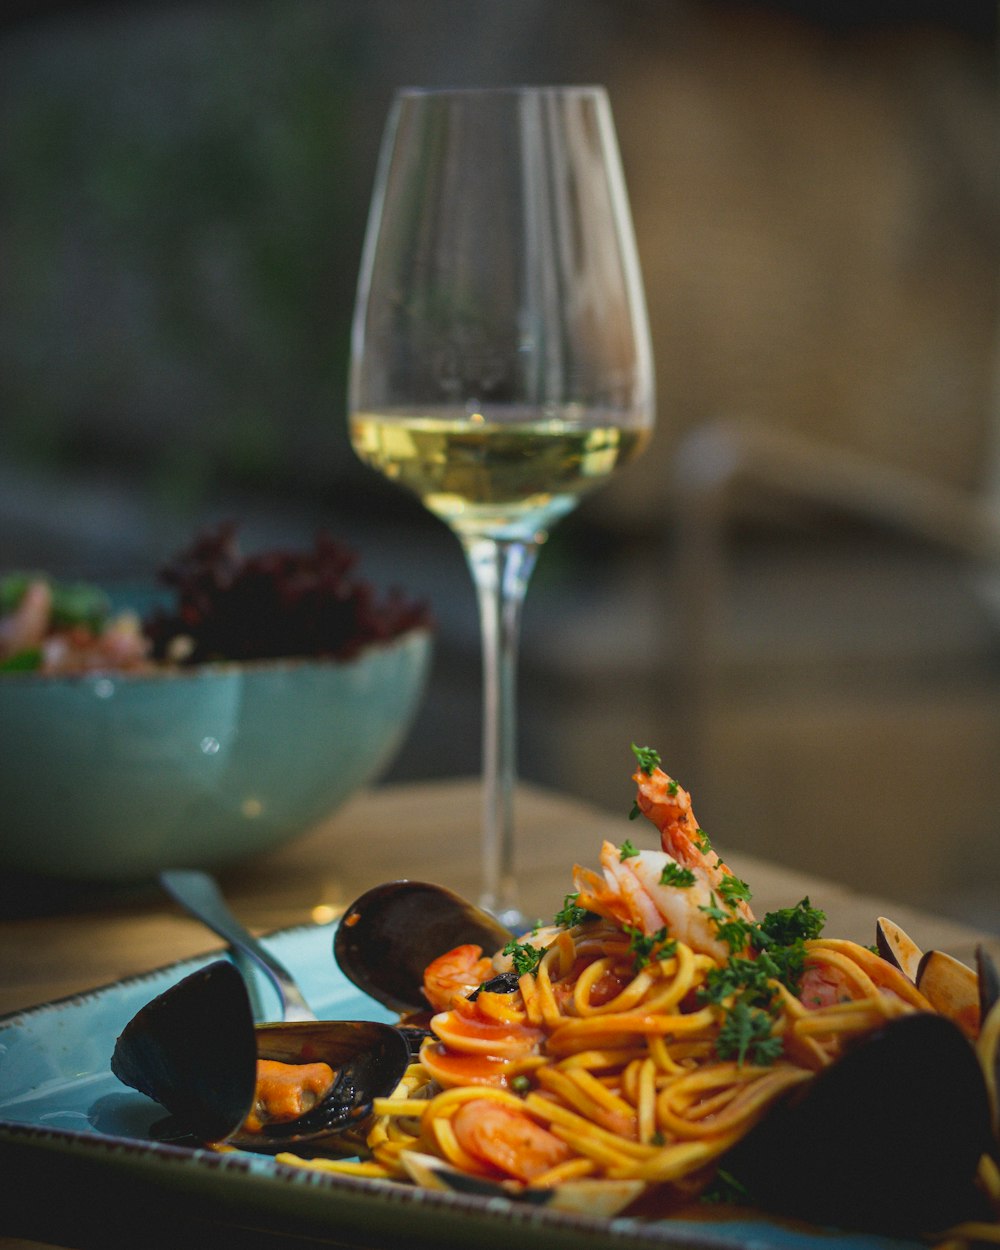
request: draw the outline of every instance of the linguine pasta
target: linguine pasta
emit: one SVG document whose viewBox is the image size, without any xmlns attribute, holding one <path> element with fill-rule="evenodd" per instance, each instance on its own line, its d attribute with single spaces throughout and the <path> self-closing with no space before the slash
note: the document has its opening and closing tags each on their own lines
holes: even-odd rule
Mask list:
<svg viewBox="0 0 1000 1250">
<path fill-rule="evenodd" d="M 783 1097 L 837 1061 L 853 1042 L 899 1016 L 936 1010 L 899 967 L 855 942 L 821 936 L 824 917 L 807 900 L 757 920 L 751 911 L 749 891 L 721 861 L 692 817 L 688 795 L 660 769 L 654 752 L 637 750 L 637 806 L 659 829 L 662 850 L 641 852 L 630 841 L 601 847 L 601 873 L 579 868 L 555 923 L 514 941 L 488 961 L 476 945 L 444 952 L 425 971 L 425 991 L 432 1008 L 428 1036 L 393 1096 L 377 1100 L 359 1160 L 311 1160 L 305 1166 L 389 1180 L 433 1183 L 436 1168 L 450 1169 L 507 1187 L 562 1190 L 580 1181 L 616 1187 L 622 1203 L 655 1195 L 661 1212 L 683 1204 L 725 1179 L 719 1162 Z M 991 1073 L 989 1095 L 996 1124 L 996 1065 L 985 1058 L 997 1052 L 1000 1012 L 992 1011 L 978 1042 Z M 1000 1211 L 1000 1180 L 995 1161 L 984 1155 L 979 1184 Z M 976 1225 L 973 1239 L 997 1240 L 997 1224 Z"/>
</svg>

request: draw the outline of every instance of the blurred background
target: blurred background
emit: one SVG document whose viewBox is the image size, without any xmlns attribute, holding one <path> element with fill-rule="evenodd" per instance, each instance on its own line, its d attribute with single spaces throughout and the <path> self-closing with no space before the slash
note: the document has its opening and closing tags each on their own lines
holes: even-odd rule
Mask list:
<svg viewBox="0 0 1000 1250">
<path fill-rule="evenodd" d="M 721 849 L 743 849 L 1000 930 L 1000 461 L 997 450 L 997 5 L 976 0 L 858 0 L 719 3 L 703 0 L 301 0 L 121 5 L 9 0 L 0 24 L 0 569 L 31 567 L 108 582 L 147 576 L 206 524 L 238 519 L 245 548 L 308 544 L 322 527 L 355 546 L 370 580 L 429 599 L 440 631 L 426 705 L 391 775 L 425 779 L 478 771 L 479 671 L 475 599 L 457 541 L 441 524 L 354 460 L 344 429 L 349 320 L 377 148 L 393 89 L 401 85 L 603 82 L 615 112 L 650 307 L 658 380 L 658 431 L 649 452 L 554 530 L 527 596 L 521 669 L 521 776 L 626 814 L 631 803 L 631 740 L 658 746 L 667 768 L 693 790 L 699 819 Z"/>
</svg>

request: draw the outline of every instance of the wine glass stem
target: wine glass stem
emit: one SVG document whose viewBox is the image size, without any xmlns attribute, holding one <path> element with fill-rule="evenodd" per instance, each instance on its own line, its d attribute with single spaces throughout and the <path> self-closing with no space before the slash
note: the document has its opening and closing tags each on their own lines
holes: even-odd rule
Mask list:
<svg viewBox="0 0 1000 1250">
<path fill-rule="evenodd" d="M 483 702 L 482 889 L 481 904 L 511 929 L 522 923 L 514 863 L 514 796 L 516 781 L 516 677 L 521 614 L 526 588 L 539 551 L 536 543 L 484 538 L 463 539 L 463 545 L 476 589 L 479 607 L 483 658 Z"/>
</svg>

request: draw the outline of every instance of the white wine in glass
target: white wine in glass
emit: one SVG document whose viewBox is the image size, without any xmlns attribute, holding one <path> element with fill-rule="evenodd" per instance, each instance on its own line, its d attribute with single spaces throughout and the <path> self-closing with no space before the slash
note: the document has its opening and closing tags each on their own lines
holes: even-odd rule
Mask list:
<svg viewBox="0 0 1000 1250">
<path fill-rule="evenodd" d="M 515 870 L 513 801 L 516 776 L 516 666 L 521 607 L 537 553 L 552 524 L 647 443 L 654 420 L 653 369 L 643 291 L 615 133 L 605 92 L 600 87 L 534 87 L 456 91 L 416 90 L 397 93 L 383 141 L 361 267 L 352 338 L 349 410 L 351 442 L 363 461 L 416 494 L 460 539 L 476 586 L 483 641 L 483 904 L 514 929 L 522 923 Z"/>
</svg>

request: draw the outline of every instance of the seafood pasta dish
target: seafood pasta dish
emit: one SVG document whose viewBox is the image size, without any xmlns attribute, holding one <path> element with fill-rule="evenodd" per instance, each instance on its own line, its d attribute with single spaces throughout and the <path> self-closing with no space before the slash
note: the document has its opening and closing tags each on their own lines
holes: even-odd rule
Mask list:
<svg viewBox="0 0 1000 1250">
<path fill-rule="evenodd" d="M 739 1195 L 737 1175 L 720 1165 L 757 1126 L 856 1048 L 861 1038 L 888 1035 L 887 1026 L 908 1017 L 941 1015 L 929 991 L 952 1017 L 945 1034 L 973 1070 L 974 1041 L 993 1053 L 988 1080 L 995 1122 L 997 1009 L 989 1017 L 991 1037 L 981 1036 L 978 996 L 916 984 L 897 959 L 821 933 L 825 917 L 805 900 L 775 914 L 754 918 L 749 887 L 728 869 L 694 818 L 689 794 L 660 768 L 656 752 L 636 748 L 636 809 L 659 832 L 659 849 L 641 849 L 629 839 L 600 847 L 600 873 L 580 866 L 554 923 L 507 942 L 496 954 L 466 942 L 442 953 L 427 965 L 422 986 L 433 1013 L 418 1057 L 392 1097 L 377 1102 L 361 1164 L 332 1164 L 367 1174 L 427 1182 L 447 1169 L 516 1186 L 553 1188 L 584 1179 L 620 1182 L 632 1199 L 653 1196 L 662 1210 L 728 1184 Z M 987 1196 L 927 1217 L 988 1216 L 999 1197 L 995 1151 L 988 1151 L 982 1113 L 975 1105 L 961 1128 Z M 945 1116 L 965 1113 L 950 1091 Z M 808 1131 L 814 1149 L 824 1125 L 815 1122 Z M 893 1081 L 882 1061 L 874 1062 L 881 1081 Z M 904 1179 L 904 1193 L 914 1193 L 916 1172 Z M 935 1030 L 919 1049 L 939 1045 Z M 980 1073 L 970 1072 L 974 1104 Z M 941 1062 L 950 1062 L 950 1047 L 941 1046 Z M 756 1171 L 741 1159 L 737 1171 Z"/>
<path fill-rule="evenodd" d="M 872 948 L 823 934 L 825 917 L 805 899 L 757 917 L 749 886 L 728 868 L 694 818 L 689 794 L 662 769 L 655 750 L 634 747 L 636 792 L 630 836 L 600 847 L 598 870 L 577 865 L 553 920 L 517 937 L 494 927 L 426 923 L 432 947 L 418 956 L 417 984 L 408 992 L 399 975 L 381 1000 L 397 1009 L 410 1046 L 385 1093 L 372 1096 L 344 1139 L 278 1149 L 277 1160 L 293 1165 L 465 1192 L 495 1193 L 593 1214 L 618 1212 L 660 1218 L 709 1202 L 727 1202 L 822 1224 L 948 1240 L 953 1245 L 1000 1242 L 1000 1175 L 997 1139 L 998 993 L 996 968 L 982 949 L 975 971 L 939 952 L 922 952 L 896 925 L 880 918 Z M 390 927 L 374 912 L 403 898 L 409 886 L 423 892 L 411 915 L 431 916 L 435 887 L 399 882 L 370 892 L 346 910 L 335 937 L 335 954 L 346 976 L 380 997 L 363 950 Z"/>
</svg>

